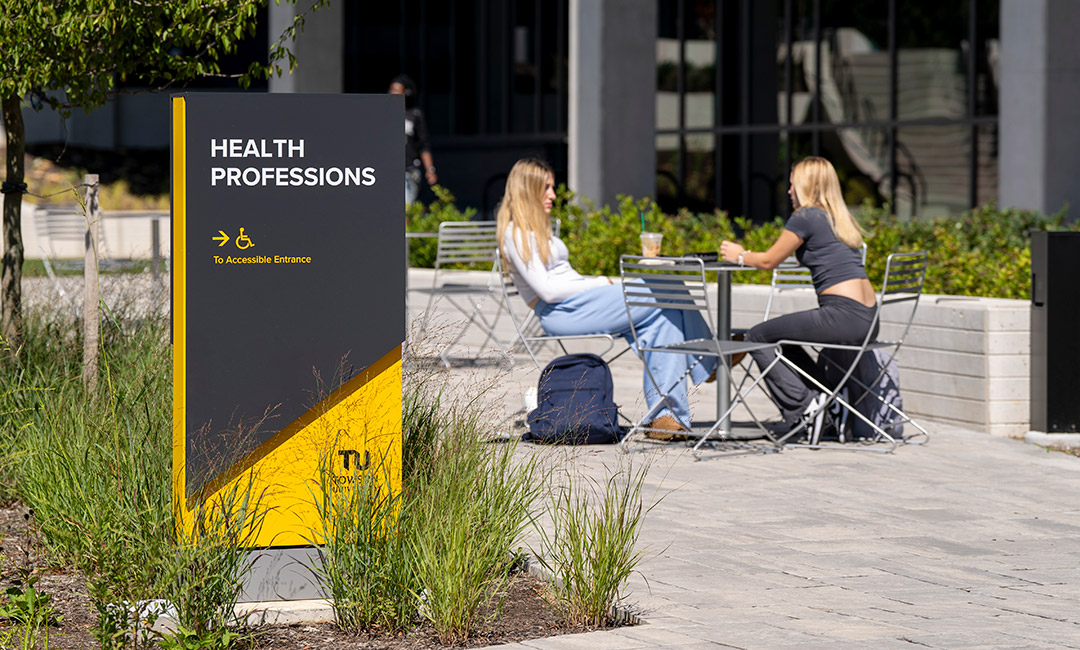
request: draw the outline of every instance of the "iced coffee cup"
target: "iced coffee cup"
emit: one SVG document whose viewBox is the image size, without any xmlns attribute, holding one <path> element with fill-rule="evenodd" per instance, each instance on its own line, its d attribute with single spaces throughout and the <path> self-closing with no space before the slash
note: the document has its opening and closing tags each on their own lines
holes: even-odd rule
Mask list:
<svg viewBox="0 0 1080 650">
<path fill-rule="evenodd" d="M 642 255 L 646 257 L 656 257 L 660 255 L 662 238 L 662 233 L 642 232 L 640 236 L 642 249 Z"/>
</svg>

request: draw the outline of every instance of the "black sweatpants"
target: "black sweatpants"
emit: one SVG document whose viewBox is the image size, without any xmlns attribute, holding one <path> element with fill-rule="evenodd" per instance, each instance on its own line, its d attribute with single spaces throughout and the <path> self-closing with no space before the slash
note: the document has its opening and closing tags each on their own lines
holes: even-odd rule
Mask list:
<svg viewBox="0 0 1080 650">
<path fill-rule="evenodd" d="M 759 342 L 775 342 L 786 339 L 812 342 L 861 345 L 870 327 L 875 325 L 871 340 L 877 337 L 877 324 L 873 323 L 876 307 L 868 307 L 850 298 L 827 294 L 818 296 L 818 309 L 784 315 L 761 323 L 749 330 L 745 340 Z M 795 424 L 817 392 L 796 372 L 781 362 L 774 366 L 764 380 L 786 423 Z M 784 345 L 782 350 L 785 356 L 827 386 L 817 370 L 816 363 L 801 346 Z M 776 357 L 773 350 L 766 349 L 750 352 L 759 369 L 764 369 Z"/>
</svg>

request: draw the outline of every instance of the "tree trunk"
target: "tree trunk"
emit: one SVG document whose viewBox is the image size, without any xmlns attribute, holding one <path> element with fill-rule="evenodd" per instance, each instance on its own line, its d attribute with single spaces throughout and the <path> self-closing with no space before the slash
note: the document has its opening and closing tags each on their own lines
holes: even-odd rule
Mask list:
<svg viewBox="0 0 1080 650">
<path fill-rule="evenodd" d="M 3 194 L 3 244 L 2 267 L 0 274 L 0 333 L 6 341 L 8 352 L 0 352 L 0 361 L 6 362 L 17 357 L 21 347 L 23 326 L 21 281 L 24 256 L 24 248 L 21 230 L 21 212 L 23 193 L 15 188 L 24 182 L 25 137 L 20 96 L 3 96 L 2 101 L 3 120 L 6 134 L 6 170 L 5 187 L 8 191 Z"/>
</svg>

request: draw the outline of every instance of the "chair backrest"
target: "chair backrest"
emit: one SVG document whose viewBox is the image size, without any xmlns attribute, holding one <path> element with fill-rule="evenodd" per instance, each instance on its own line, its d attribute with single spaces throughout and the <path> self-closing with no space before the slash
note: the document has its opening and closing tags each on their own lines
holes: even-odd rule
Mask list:
<svg viewBox="0 0 1080 650">
<path fill-rule="evenodd" d="M 497 229 L 495 221 L 465 221 L 461 222 L 442 222 L 439 227 L 435 267 L 438 270 L 448 265 L 459 265 L 468 266 L 483 265 L 489 268 L 495 261 L 498 255 Z"/>
<path fill-rule="evenodd" d="M 880 312 L 884 307 L 901 303 L 910 303 L 910 309 L 900 335 L 896 340 L 903 342 L 911 325 L 923 289 L 927 267 L 928 256 L 926 250 L 908 253 L 894 253 L 888 256 L 884 276 L 878 298 Z"/>
<path fill-rule="evenodd" d="M 631 308 L 639 306 L 701 312 L 715 338 L 714 312 L 708 293 L 703 260 L 691 258 L 651 257 L 624 255 L 620 257 L 620 268 L 624 298 L 633 335 L 636 341 L 638 324 L 634 320 Z"/>
<path fill-rule="evenodd" d="M 762 320 L 769 320 L 774 299 L 779 291 L 787 289 L 804 288 L 813 288 L 812 277 L 808 268 L 800 265 L 794 256 L 789 256 L 780 266 L 773 270 L 770 286 L 770 291 Z"/>
<path fill-rule="evenodd" d="M 495 272 L 501 282 L 503 304 L 515 329 L 515 335 L 504 348 L 503 353 L 509 356 L 519 341 L 538 369 L 544 368 L 537 355 L 538 347 L 543 345 L 542 339 L 546 336 L 533 309 L 528 309 L 521 315 L 514 307 L 514 302 L 518 301 L 524 306 L 524 300 L 520 298 L 520 293 L 513 281 L 512 275 L 502 267 L 501 255 L 495 262 Z"/>
</svg>

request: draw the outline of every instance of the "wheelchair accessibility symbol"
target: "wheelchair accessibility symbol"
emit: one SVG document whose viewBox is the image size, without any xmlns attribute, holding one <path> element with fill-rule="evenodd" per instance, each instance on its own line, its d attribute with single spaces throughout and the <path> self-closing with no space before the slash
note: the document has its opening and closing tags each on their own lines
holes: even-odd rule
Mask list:
<svg viewBox="0 0 1080 650">
<path fill-rule="evenodd" d="M 239 234 L 236 238 L 236 245 L 238 249 L 243 250 L 254 246 L 254 244 L 250 238 L 245 234 L 245 228 L 241 227 L 239 230 Z"/>
</svg>

